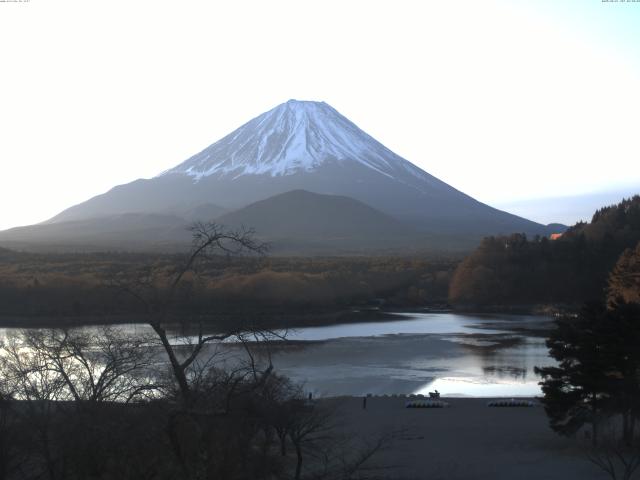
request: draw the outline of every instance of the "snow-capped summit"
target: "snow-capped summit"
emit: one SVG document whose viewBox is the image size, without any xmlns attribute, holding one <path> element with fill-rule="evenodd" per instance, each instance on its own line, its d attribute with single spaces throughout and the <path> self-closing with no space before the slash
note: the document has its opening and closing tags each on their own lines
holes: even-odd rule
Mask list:
<svg viewBox="0 0 640 480">
<path fill-rule="evenodd" d="M 260 205 L 279 205 L 265 221 L 278 225 L 284 221 L 282 202 L 299 202 L 300 195 L 281 195 L 288 192 L 303 190 L 316 194 L 348 197 L 436 238 L 454 238 L 456 242 L 475 242 L 481 235 L 518 232 L 545 233 L 542 226 L 483 204 L 436 178 L 394 153 L 324 102 L 290 100 L 258 116 L 179 165 L 151 179 L 142 179 L 120 186 L 64 211 L 49 222 L 77 221 L 114 215 L 145 213 L 177 215 L 182 218 L 192 218 L 193 212 L 230 212 L 278 195 L 278 202 L 268 202 Z M 327 202 L 327 198 L 310 195 L 303 198 L 314 200 L 305 203 L 310 219 L 316 220 L 322 208 L 308 206 L 320 202 Z"/>
<path fill-rule="evenodd" d="M 160 175 L 185 174 L 197 180 L 212 175 L 235 178 L 252 174 L 276 176 L 290 175 L 301 172 L 312 172 L 327 162 L 356 162 L 383 175 L 393 178 L 400 172 L 421 176 L 424 172 L 392 152 L 363 131 L 325 102 L 301 101 L 292 99 L 255 118 L 176 167 Z"/>
</svg>

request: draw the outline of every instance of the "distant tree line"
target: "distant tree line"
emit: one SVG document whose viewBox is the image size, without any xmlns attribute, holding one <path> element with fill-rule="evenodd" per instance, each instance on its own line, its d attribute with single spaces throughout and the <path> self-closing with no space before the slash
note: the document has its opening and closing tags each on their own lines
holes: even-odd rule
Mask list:
<svg viewBox="0 0 640 480">
<path fill-rule="evenodd" d="M 459 261 L 457 257 L 402 258 L 398 257 L 326 258 L 312 258 L 230 257 L 219 255 L 206 258 L 198 266 L 198 273 L 183 279 L 181 291 L 177 292 L 172 307 L 176 316 L 209 314 L 213 311 L 222 316 L 255 315 L 270 317 L 286 315 L 327 314 L 357 307 L 385 304 L 391 307 L 407 307 L 446 303 L 451 275 Z M 132 322 L 146 314 L 144 307 L 134 299 L 111 287 L 120 282 L 152 278 L 158 291 L 166 290 L 168 280 L 183 258 L 177 255 L 126 254 L 120 253 L 88 254 L 34 254 L 0 251 L 0 321 L 17 317 L 19 322 L 29 321 L 52 324 L 122 321 Z"/>
</svg>

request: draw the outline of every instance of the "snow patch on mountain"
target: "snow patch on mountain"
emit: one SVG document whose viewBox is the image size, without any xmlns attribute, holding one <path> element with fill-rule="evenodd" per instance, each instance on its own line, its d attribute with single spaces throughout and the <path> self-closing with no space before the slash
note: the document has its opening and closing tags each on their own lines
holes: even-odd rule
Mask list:
<svg viewBox="0 0 640 480">
<path fill-rule="evenodd" d="M 426 181 L 432 180 L 431 176 L 386 148 L 326 103 L 320 102 L 290 100 L 255 118 L 220 140 L 176 167 L 161 174 L 185 174 L 197 180 L 213 175 L 237 178 L 244 175 L 269 175 L 273 177 L 314 171 L 327 162 L 356 162 L 389 178 L 395 178 L 405 172 Z"/>
</svg>

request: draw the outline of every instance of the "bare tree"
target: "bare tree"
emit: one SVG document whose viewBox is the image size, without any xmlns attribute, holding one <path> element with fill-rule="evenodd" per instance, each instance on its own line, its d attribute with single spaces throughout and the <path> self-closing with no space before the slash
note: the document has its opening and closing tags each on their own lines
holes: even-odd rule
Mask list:
<svg viewBox="0 0 640 480">
<path fill-rule="evenodd" d="M 41 467 L 50 480 L 57 480 L 58 476 L 58 460 L 55 455 L 51 437 L 55 401 L 68 399 L 66 395 L 64 381 L 60 376 L 48 368 L 49 360 L 44 352 L 26 348 L 18 335 L 9 335 L 3 346 L 0 358 L 0 367 L 3 375 L 4 385 L 14 398 L 23 400 L 22 408 L 14 410 L 24 421 L 32 437 L 32 445 L 38 457 L 30 459 L 33 464 L 26 468 L 37 470 Z"/>
<path fill-rule="evenodd" d="M 318 444 L 325 442 L 331 439 L 332 435 L 331 412 L 325 409 L 317 408 L 313 405 L 308 405 L 302 400 L 295 400 L 289 403 L 290 412 L 287 433 L 295 450 L 296 456 L 296 462 L 294 478 L 298 480 L 301 478 L 304 455 L 304 451 L 312 451 L 318 448 Z"/>
<path fill-rule="evenodd" d="M 380 468 L 372 464 L 373 457 L 388 445 L 392 438 L 391 434 L 363 440 L 341 428 L 337 411 L 338 405 L 330 402 L 312 402 L 296 396 L 280 403 L 280 409 L 276 417 L 276 428 L 281 441 L 280 452 L 283 457 L 287 455 L 285 441 L 289 440 L 295 453 L 293 475 L 295 480 L 306 478 L 317 480 L 326 479 L 334 479 L 347 480 L 368 478 L 365 473 L 380 470 Z M 281 432 L 285 432 L 287 437 L 281 438 Z"/>
<path fill-rule="evenodd" d="M 0 356 L 0 367 L 5 395 L 20 402 L 8 401 L 7 408 L 11 407 L 14 421 L 19 418 L 20 428 L 30 436 L 26 450 L 31 462 L 24 461 L 21 466 L 32 472 L 43 471 L 51 479 L 65 478 L 66 456 L 65 448 L 73 439 L 73 435 L 65 437 L 64 431 L 71 429 L 80 421 L 79 408 L 86 413 L 85 419 L 101 413 L 101 409 L 90 409 L 84 408 L 94 405 L 117 402 L 123 404 L 137 398 L 146 398 L 159 387 L 151 381 L 150 356 L 151 348 L 146 338 L 128 336 L 118 328 L 103 327 L 98 329 L 80 330 L 49 329 L 45 330 L 23 330 L 8 335 Z M 69 404 L 64 402 L 70 402 L 77 407 L 75 415 L 70 415 Z M 85 425 L 85 431 L 94 425 Z"/>
<path fill-rule="evenodd" d="M 640 438 L 627 439 L 627 438 L 621 439 L 616 427 L 615 419 L 609 419 L 601 428 L 600 442 L 597 446 L 593 445 L 589 447 L 585 448 L 584 452 L 587 459 L 608 475 L 613 480 L 631 480 L 636 472 L 640 467 Z"/>
<path fill-rule="evenodd" d="M 191 227 L 192 239 L 192 247 L 190 252 L 182 263 L 171 273 L 165 289 L 160 289 L 154 281 L 153 274 L 147 269 L 136 282 L 121 281 L 114 283 L 120 290 L 132 296 L 142 304 L 148 315 L 149 324 L 157 336 L 168 358 L 172 373 L 185 406 L 189 406 L 192 401 L 192 391 L 189 379 L 189 370 L 192 366 L 206 345 L 212 342 L 222 342 L 247 330 L 241 325 L 216 334 L 205 334 L 202 322 L 197 323 L 198 331 L 187 346 L 189 351 L 182 357 L 170 340 L 166 328 L 170 318 L 172 304 L 183 286 L 188 275 L 197 273 L 197 264 L 215 254 L 236 255 L 246 252 L 257 254 L 265 254 L 267 246 L 254 240 L 254 231 L 249 229 L 229 230 L 215 223 L 204 223 L 198 222 Z"/>
<path fill-rule="evenodd" d="M 150 376 L 154 374 L 151 368 L 151 349 L 149 337 L 131 336 L 114 327 L 105 326 L 95 330 L 71 330 L 55 329 L 22 331 L 14 342 L 11 370 L 17 366 L 18 357 L 30 357 L 32 375 L 36 374 L 57 386 L 58 396 L 55 400 L 73 400 L 79 402 L 102 402 L 107 401 L 128 402 L 139 397 L 143 397 L 160 388 L 156 383 L 150 381 Z M 16 355 L 16 343 L 19 342 L 21 353 Z"/>
<path fill-rule="evenodd" d="M 2 347 L 3 354 L 0 359 L 5 385 L 12 393 L 14 397 L 21 400 L 36 401 L 52 401 L 69 399 L 66 394 L 64 380 L 52 369 L 47 353 L 39 349 L 33 349 L 26 345 L 22 338 L 22 333 L 9 335 Z"/>
<path fill-rule="evenodd" d="M 11 478 L 16 474 L 27 461 L 23 452 L 21 452 L 20 443 L 24 443 L 24 435 L 16 419 L 18 415 L 15 411 L 11 392 L 6 387 L 6 385 L 0 377 L 0 480 L 5 480 Z"/>
</svg>

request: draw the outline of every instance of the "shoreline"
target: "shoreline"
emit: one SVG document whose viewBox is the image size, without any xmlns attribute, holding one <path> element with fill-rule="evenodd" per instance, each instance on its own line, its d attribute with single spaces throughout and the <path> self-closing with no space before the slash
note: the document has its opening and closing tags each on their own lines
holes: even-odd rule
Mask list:
<svg viewBox="0 0 640 480">
<path fill-rule="evenodd" d="M 527 400 L 535 403 L 537 405 L 527 408 L 543 408 L 540 402 L 541 396 L 523 395 L 497 396 L 444 395 L 436 399 L 431 399 L 428 395 L 418 394 L 400 394 L 377 394 L 355 395 L 338 395 L 315 397 L 311 399 L 320 403 L 327 401 L 333 402 L 342 400 L 346 401 L 357 400 L 361 400 L 366 397 L 367 401 L 372 400 L 391 400 L 416 401 L 422 401 L 437 400 L 445 402 L 453 401 L 455 403 L 467 401 L 482 401 L 484 400 L 488 402 L 495 401 L 496 399 L 505 400 L 515 399 L 520 400 Z"/>
<path fill-rule="evenodd" d="M 209 327 L 226 324 L 235 319 L 241 319 L 252 317 L 257 319 L 257 328 L 276 329 L 316 327 L 336 325 L 344 323 L 360 323 L 381 322 L 406 319 L 408 314 L 417 313 L 416 309 L 403 311 L 387 310 L 376 308 L 355 308 L 329 311 L 272 313 L 265 315 L 242 312 L 211 315 L 202 320 L 202 326 Z M 113 315 L 56 316 L 52 315 L 25 316 L 17 315 L 0 315 L 0 328 L 67 328 L 110 325 L 114 326 L 123 325 L 147 325 L 146 314 L 119 314 Z M 171 320 L 165 324 L 170 327 L 179 327 L 184 324 L 174 315 Z M 198 325 L 198 317 L 189 322 L 193 325 Z"/>
<path fill-rule="evenodd" d="M 580 305 L 566 304 L 515 304 L 513 305 L 454 305 L 451 311 L 462 314 L 466 313 L 477 314 L 503 314 L 526 315 L 536 315 L 557 317 L 566 314 L 574 313 L 579 310 Z"/>
<path fill-rule="evenodd" d="M 233 323 L 239 319 L 254 318 L 255 327 L 267 329 L 287 329 L 330 326 L 344 324 L 368 323 L 407 320 L 414 314 L 430 314 L 489 315 L 543 316 L 556 317 L 562 312 L 572 311 L 559 306 L 521 306 L 515 307 L 501 306 L 466 308 L 436 305 L 410 308 L 406 307 L 355 307 L 343 309 L 308 312 L 277 312 L 262 314 L 246 312 L 224 313 L 198 317 L 194 316 L 191 325 L 197 325 L 200 320 L 205 328 Z M 145 325 L 149 323 L 145 318 L 147 314 L 85 315 L 72 316 L 66 315 L 0 315 L 0 328 L 67 328 L 112 325 Z M 184 324 L 174 315 L 172 321 L 165 323 L 170 327 L 180 327 Z"/>
</svg>

